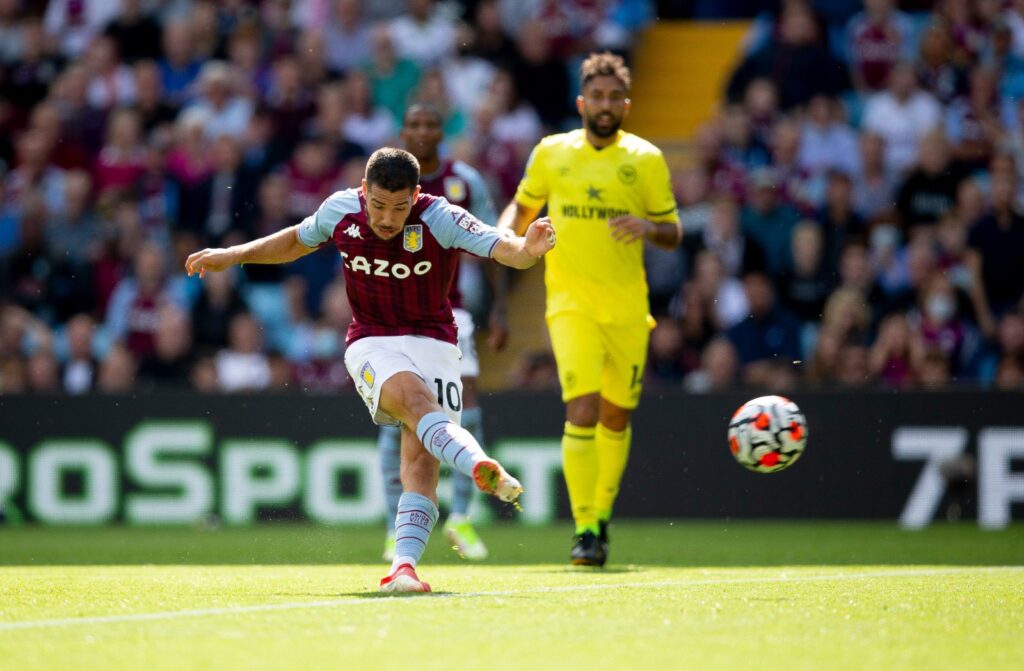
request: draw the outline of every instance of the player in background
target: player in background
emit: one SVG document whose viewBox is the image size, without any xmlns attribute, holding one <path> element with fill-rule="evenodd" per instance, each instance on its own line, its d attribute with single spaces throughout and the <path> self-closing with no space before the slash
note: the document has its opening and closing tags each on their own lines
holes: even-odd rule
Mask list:
<svg viewBox="0 0 1024 671">
<path fill-rule="evenodd" d="M 202 276 L 243 263 L 273 264 L 290 262 L 332 243 L 343 258 L 343 272 L 354 317 L 347 334 L 346 365 L 376 424 L 401 424 L 401 477 L 404 491 L 398 503 L 396 553 L 388 576 L 380 581 L 381 592 L 428 592 L 431 588 L 414 571 L 438 517 L 436 490 L 441 462 L 471 477 L 478 488 L 505 501 L 516 501 L 523 487 L 459 425 L 462 405 L 457 330 L 447 295 L 462 250 L 520 269 L 531 267 L 555 245 L 554 231 L 546 218 L 531 223 L 524 237 L 504 235 L 444 199 L 420 193 L 418 162 L 409 152 L 385 147 L 370 155 L 361 188 L 335 192 L 311 215 L 298 224 L 254 241 L 224 249 L 204 249 L 187 257 L 186 272 Z"/>
<path fill-rule="evenodd" d="M 547 293 L 546 317 L 567 412 L 562 441 L 563 467 L 577 534 L 570 558 L 572 564 L 604 566 L 608 553 L 608 523 L 627 461 L 631 441 L 630 416 L 639 401 L 650 330 L 654 322 L 650 315 L 641 241 L 646 240 L 669 250 L 680 244 L 682 234 L 666 162 L 656 146 L 619 128 L 629 111 L 630 72 L 618 55 L 594 53 L 581 64 L 581 93 L 576 102 L 584 127 L 544 138 L 534 148 L 514 199 L 499 218 L 499 229 L 523 232 L 545 203 L 560 242 L 544 264 Z"/>
<path fill-rule="evenodd" d="M 465 209 L 484 224 L 494 226 L 497 215 L 483 178 L 476 170 L 463 162 L 443 159 L 439 156 L 439 146 L 444 139 L 442 115 L 435 107 L 421 103 L 412 105 L 406 110 L 400 135 L 406 149 L 419 161 L 421 173 L 419 184 L 422 193 L 444 197 L 451 203 Z M 474 324 L 471 314 L 462 307 L 462 296 L 459 287 L 459 273 L 457 269 L 449 294 L 458 330 L 458 346 L 461 352 L 462 402 L 462 425 L 483 446 L 482 410 L 478 404 L 477 383 L 479 367 L 474 335 Z M 449 515 L 443 527 L 448 539 L 465 559 L 480 560 L 487 558 L 487 548 L 472 525 L 468 515 L 475 489 L 471 478 L 455 471 L 451 474 L 453 491 Z M 381 426 L 378 442 L 388 513 L 384 560 L 393 561 L 396 534 L 394 522 L 402 487 L 400 476 L 400 428 L 395 426 Z M 501 269 L 495 264 L 485 264 L 483 268 L 494 298 L 489 324 L 489 345 L 500 350 L 507 341 L 504 283 L 499 275 Z"/>
</svg>

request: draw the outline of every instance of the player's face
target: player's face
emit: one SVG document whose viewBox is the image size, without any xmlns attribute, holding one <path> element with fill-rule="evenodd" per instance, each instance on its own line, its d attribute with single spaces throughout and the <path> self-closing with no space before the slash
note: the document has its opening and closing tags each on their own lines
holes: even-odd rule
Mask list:
<svg viewBox="0 0 1024 671">
<path fill-rule="evenodd" d="M 412 207 L 420 193 L 419 185 L 411 192 L 407 189 L 392 192 L 375 185 L 368 185 L 364 178 L 362 187 L 367 206 L 367 217 L 370 228 L 379 238 L 386 240 L 391 239 L 401 232 Z"/>
<path fill-rule="evenodd" d="M 589 132 L 598 137 L 603 138 L 611 137 L 617 132 L 628 113 L 630 104 L 625 87 L 615 76 L 606 75 L 593 78 L 587 83 L 577 101 L 577 108 Z"/>
<path fill-rule="evenodd" d="M 437 155 L 439 145 L 443 139 L 443 133 L 440 121 L 437 116 L 426 110 L 414 110 L 407 114 L 400 135 L 406 149 L 421 162 L 432 161 Z"/>
</svg>

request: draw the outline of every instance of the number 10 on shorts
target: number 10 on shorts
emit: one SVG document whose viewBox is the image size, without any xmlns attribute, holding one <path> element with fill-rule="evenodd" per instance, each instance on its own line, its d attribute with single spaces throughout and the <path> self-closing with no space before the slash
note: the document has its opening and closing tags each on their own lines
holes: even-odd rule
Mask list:
<svg viewBox="0 0 1024 671">
<path fill-rule="evenodd" d="M 461 399 L 459 386 L 456 382 L 450 381 L 446 382 L 440 378 L 435 378 L 434 382 L 436 386 L 438 404 L 455 412 L 461 411 Z"/>
</svg>

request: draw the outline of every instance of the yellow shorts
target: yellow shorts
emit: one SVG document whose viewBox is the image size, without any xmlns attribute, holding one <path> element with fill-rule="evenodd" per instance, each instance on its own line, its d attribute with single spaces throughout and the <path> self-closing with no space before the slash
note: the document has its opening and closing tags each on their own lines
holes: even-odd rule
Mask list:
<svg viewBox="0 0 1024 671">
<path fill-rule="evenodd" d="M 638 405 L 653 319 L 627 324 L 605 324 L 596 322 L 583 313 L 567 312 L 554 315 L 547 320 L 554 354 L 556 359 L 563 401 L 598 392 L 604 399 L 621 408 L 632 409 Z"/>
</svg>

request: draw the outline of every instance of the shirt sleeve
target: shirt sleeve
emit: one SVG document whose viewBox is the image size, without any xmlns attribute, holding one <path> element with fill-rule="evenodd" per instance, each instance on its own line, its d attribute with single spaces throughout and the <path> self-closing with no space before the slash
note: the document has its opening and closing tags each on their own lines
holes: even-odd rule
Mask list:
<svg viewBox="0 0 1024 671">
<path fill-rule="evenodd" d="M 468 183 L 470 188 L 471 200 L 469 208 L 469 212 L 480 221 L 490 226 L 495 226 L 497 221 L 497 212 L 487 184 L 479 172 L 466 165 L 460 165 L 457 174 Z"/>
<path fill-rule="evenodd" d="M 299 224 L 298 235 L 300 242 L 308 247 L 317 247 L 331 239 L 336 226 L 346 215 L 358 212 L 361 208 L 357 191 L 353 189 L 348 189 L 333 194 L 324 201 L 315 213 L 307 217 Z"/>
<path fill-rule="evenodd" d="M 495 246 L 502 237 L 494 227 L 485 224 L 464 209 L 449 203 L 446 199 L 439 197 L 422 213 L 421 218 L 441 245 L 446 248 L 458 248 L 478 256 L 489 258 Z"/>
<path fill-rule="evenodd" d="M 524 175 L 518 186 L 514 199 L 525 206 L 536 207 L 542 207 L 548 199 L 549 187 L 546 162 L 544 158 L 543 143 L 539 143 L 534 148 L 529 157 L 524 171 Z"/>
<path fill-rule="evenodd" d="M 679 219 L 676 202 L 673 191 L 667 165 L 661 153 L 659 152 L 650 156 L 647 162 L 643 184 L 643 198 L 647 218 L 655 221 L 664 222 L 678 223 Z"/>
</svg>

